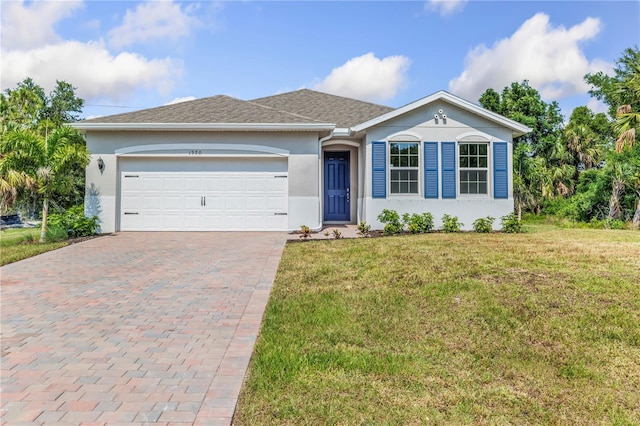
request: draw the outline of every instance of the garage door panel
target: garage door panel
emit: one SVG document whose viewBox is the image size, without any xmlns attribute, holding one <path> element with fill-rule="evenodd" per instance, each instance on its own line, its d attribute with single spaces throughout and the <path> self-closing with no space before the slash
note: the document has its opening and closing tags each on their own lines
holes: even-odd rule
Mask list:
<svg viewBox="0 0 640 426">
<path fill-rule="evenodd" d="M 288 191 L 288 179 L 279 177 L 275 177 L 266 181 L 267 188 L 266 189 L 269 193 L 274 192 L 280 192 L 285 195 Z"/>
<path fill-rule="evenodd" d="M 163 191 L 166 193 L 176 192 L 179 193 L 183 191 L 184 187 L 184 181 L 183 177 L 179 176 L 168 176 L 164 178 L 163 187 Z"/>
<path fill-rule="evenodd" d="M 266 203 L 266 197 L 263 195 L 246 195 L 246 209 L 248 212 L 255 211 L 262 211 L 269 208 Z"/>
<path fill-rule="evenodd" d="M 234 195 L 236 194 L 225 197 L 225 209 L 233 214 L 237 214 L 238 210 L 240 213 L 246 209 L 246 200 L 244 196 Z"/>
<path fill-rule="evenodd" d="M 248 193 L 255 192 L 260 193 L 264 193 L 267 189 L 267 180 L 263 178 L 259 177 L 248 177 L 246 181 L 245 191 Z"/>
<path fill-rule="evenodd" d="M 121 207 L 124 212 L 130 209 L 134 210 L 138 210 L 142 208 L 142 198 L 138 196 L 134 195 L 123 195 L 121 199 Z"/>
<path fill-rule="evenodd" d="M 265 215 L 265 229 L 286 229 L 288 221 L 286 215 Z"/>
<path fill-rule="evenodd" d="M 287 230 L 288 188 L 286 173 L 256 172 L 258 161 L 249 168 L 253 171 L 236 171 L 240 169 L 225 171 L 178 171 L 174 170 L 160 171 L 123 172 L 121 179 L 121 230 Z M 135 213 L 125 216 L 124 212 Z"/>
<path fill-rule="evenodd" d="M 204 190 L 208 193 L 224 193 L 225 181 L 224 175 L 220 173 L 205 173 L 204 180 Z"/>
<path fill-rule="evenodd" d="M 127 190 L 131 191 L 135 191 L 135 192 L 143 190 L 143 179 L 140 179 L 139 175 L 134 173 L 123 173 L 122 179 L 123 189 L 126 186 Z M 126 185 L 125 184 L 126 181 Z"/>
<path fill-rule="evenodd" d="M 202 195 L 203 179 L 201 176 L 185 176 L 183 179 L 183 183 L 182 192 L 186 193 Z"/>
<path fill-rule="evenodd" d="M 146 193 L 153 192 L 162 193 L 163 189 L 163 181 L 162 177 L 158 176 L 145 176 L 143 180 L 143 190 Z"/>
<path fill-rule="evenodd" d="M 287 210 L 287 196 L 279 196 L 269 195 L 265 197 L 265 210 L 273 212 L 282 212 Z"/>
<path fill-rule="evenodd" d="M 231 176 L 225 179 L 225 190 L 227 193 L 232 192 L 244 192 L 246 184 L 245 183 L 245 179 L 241 177 Z"/>
<path fill-rule="evenodd" d="M 162 200 L 162 209 L 166 211 L 169 210 L 175 210 L 180 211 L 185 203 L 185 197 L 178 195 L 173 196 L 171 195 L 166 195 Z"/>
<path fill-rule="evenodd" d="M 223 229 L 225 225 L 225 216 L 223 213 L 219 213 L 208 211 L 203 218 L 203 228 L 213 230 L 218 229 Z"/>
<path fill-rule="evenodd" d="M 140 219 L 139 226 L 141 227 L 148 228 L 151 230 L 160 230 L 164 229 L 163 222 L 163 215 L 158 212 L 147 212 L 143 215 L 140 215 Z"/>
<path fill-rule="evenodd" d="M 162 210 L 163 204 L 163 198 L 162 193 L 158 193 L 160 194 L 145 195 L 142 200 L 143 210 Z"/>
<path fill-rule="evenodd" d="M 124 227 L 134 229 L 140 228 L 142 222 L 141 221 L 141 217 L 139 214 L 135 213 L 128 212 L 124 212 L 122 216 L 121 226 Z"/>
</svg>

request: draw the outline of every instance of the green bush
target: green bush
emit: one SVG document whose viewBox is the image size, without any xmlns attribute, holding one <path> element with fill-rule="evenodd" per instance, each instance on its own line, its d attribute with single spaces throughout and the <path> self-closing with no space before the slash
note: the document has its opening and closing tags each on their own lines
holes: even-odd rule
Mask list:
<svg viewBox="0 0 640 426">
<path fill-rule="evenodd" d="M 484 218 L 477 218 L 473 223 L 473 227 L 476 233 L 489 233 L 493 230 L 492 226 L 495 218 L 491 216 L 488 216 Z"/>
<path fill-rule="evenodd" d="M 456 216 L 452 216 L 445 214 L 442 218 L 443 225 L 442 230 L 448 233 L 460 232 L 461 229 L 464 224 L 460 222 L 459 218 Z"/>
<path fill-rule="evenodd" d="M 624 221 L 620 220 L 614 220 L 608 219 L 602 222 L 604 222 L 604 228 L 606 229 L 623 230 L 628 228 L 628 223 Z"/>
<path fill-rule="evenodd" d="M 362 237 L 369 237 L 370 235 L 371 225 L 367 224 L 366 221 L 361 221 L 357 226 L 358 231 L 361 236 L 362 234 Z"/>
<path fill-rule="evenodd" d="M 394 210 L 383 209 L 383 211 L 379 214 L 377 218 L 380 222 L 385 224 L 384 229 L 384 235 L 390 235 L 397 234 L 403 231 L 404 227 L 403 223 L 400 221 L 400 217 L 398 213 Z"/>
<path fill-rule="evenodd" d="M 518 233 L 522 232 L 522 223 L 518 219 L 517 215 L 514 212 L 509 214 L 501 217 L 501 221 L 502 231 L 506 233 Z"/>
<path fill-rule="evenodd" d="M 80 205 L 69 209 L 60 214 L 51 214 L 48 218 L 48 227 L 53 228 L 59 228 L 65 231 L 66 234 L 71 237 L 80 237 L 93 235 L 97 232 L 98 226 L 98 220 L 97 216 L 89 217 L 85 217 L 84 210 L 84 206 Z"/>
<path fill-rule="evenodd" d="M 68 233 L 65 228 L 58 225 L 49 225 L 46 232 L 45 237 L 46 242 L 56 242 L 66 240 L 68 237 Z"/>
<path fill-rule="evenodd" d="M 414 234 L 420 233 L 424 233 L 428 232 L 432 230 L 434 225 L 433 222 L 433 217 L 431 213 L 427 212 L 426 213 L 418 214 L 415 213 L 410 215 L 406 212 L 403 216 L 403 221 L 408 231 Z"/>
</svg>

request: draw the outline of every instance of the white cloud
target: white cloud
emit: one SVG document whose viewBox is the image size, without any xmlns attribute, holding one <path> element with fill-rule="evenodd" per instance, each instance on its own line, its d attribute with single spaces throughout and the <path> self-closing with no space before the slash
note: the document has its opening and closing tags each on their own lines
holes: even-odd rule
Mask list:
<svg viewBox="0 0 640 426">
<path fill-rule="evenodd" d="M 594 98 L 590 98 L 590 99 L 587 103 L 587 107 L 592 111 L 595 113 L 603 113 L 607 114 L 609 110 L 609 107 L 603 102 Z"/>
<path fill-rule="evenodd" d="M 37 0 L 25 5 L 24 1 L 2 1 L 1 26 L 2 34 L 1 41 L 2 49 L 26 49 L 58 42 L 60 38 L 54 33 L 53 24 L 70 15 L 84 4 L 81 0 L 55 1 L 47 1 Z"/>
<path fill-rule="evenodd" d="M 406 73 L 410 65 L 410 60 L 404 56 L 391 56 L 381 59 L 377 58 L 373 53 L 368 53 L 351 59 L 344 64 L 332 70 L 330 74 L 322 81 L 314 85 L 313 89 L 333 94 L 370 101 L 378 102 L 393 98 L 399 89 L 405 85 Z"/>
<path fill-rule="evenodd" d="M 28 50 L 2 51 L 1 87 L 11 87 L 28 76 L 38 84 L 49 90 L 55 86 L 56 79 L 66 81 L 76 86 L 79 97 L 88 98 L 107 97 L 111 99 L 121 99 L 141 87 L 149 89 L 157 88 L 162 92 L 169 91 L 175 78 L 181 75 L 182 65 L 168 58 L 150 60 L 134 53 L 125 52 L 113 55 L 100 43 L 91 42 L 85 43 L 68 41 L 56 44 Z"/>
<path fill-rule="evenodd" d="M 181 76 L 183 71 L 182 61 L 169 58 L 147 58 L 135 52 L 109 50 L 103 41 L 84 41 L 62 40 L 55 31 L 54 26 L 70 16 L 78 8 L 83 6 L 82 1 L 37 1 L 30 2 L 18 1 L 2 2 L 2 42 L 0 68 L 0 89 L 11 88 L 28 76 L 47 91 L 53 90 L 56 80 L 64 80 L 77 87 L 77 95 L 88 101 L 95 99 L 121 100 L 127 98 L 140 89 L 167 93 Z M 99 22 L 89 22 L 95 27 Z"/>
<path fill-rule="evenodd" d="M 502 39 L 494 44 L 491 49 L 481 44 L 469 52 L 465 60 L 465 70 L 457 77 L 449 82 L 449 89 L 454 93 L 472 100 L 477 99 L 489 87 L 501 92 L 502 88 L 514 82 L 526 79 L 539 91 L 543 99 L 550 101 L 577 94 L 586 94 L 588 89 L 582 78 L 585 74 L 600 71 L 609 72 L 613 65 L 598 59 L 588 60 L 581 49 L 580 43 L 593 39 L 600 32 L 601 26 L 600 20 L 596 18 L 587 18 L 583 22 L 568 29 L 562 26 L 554 27 L 549 23 L 549 16 L 543 13 L 538 13 L 523 23 L 521 27 L 509 38 Z"/>
<path fill-rule="evenodd" d="M 451 15 L 462 10 L 466 4 L 468 0 L 428 0 L 424 6 L 425 10 L 430 12 L 437 13 L 443 16 Z"/>
<path fill-rule="evenodd" d="M 172 100 L 164 104 L 165 106 L 167 105 L 171 105 L 184 102 L 191 101 L 196 99 L 196 97 L 192 96 L 188 96 L 186 97 L 181 97 L 175 98 Z"/>
<path fill-rule="evenodd" d="M 122 25 L 113 29 L 109 33 L 109 44 L 115 47 L 119 48 L 138 43 L 145 43 L 160 39 L 176 40 L 189 35 L 192 28 L 199 26 L 200 22 L 194 15 L 199 5 L 189 5 L 183 9 L 181 4 L 162 0 L 164 1 L 150 1 L 138 5 L 134 11 L 128 9 L 124 17 Z"/>
</svg>

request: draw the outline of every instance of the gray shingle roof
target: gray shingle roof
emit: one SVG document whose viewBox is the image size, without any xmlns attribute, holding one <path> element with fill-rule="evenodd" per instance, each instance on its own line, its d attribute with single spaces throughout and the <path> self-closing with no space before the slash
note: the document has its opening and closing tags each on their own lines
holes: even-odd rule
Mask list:
<svg viewBox="0 0 640 426">
<path fill-rule="evenodd" d="M 83 123 L 91 124 L 106 123 L 204 123 L 208 124 L 221 123 L 253 124 L 260 123 L 331 123 L 344 128 L 359 124 L 394 110 L 394 108 L 306 89 L 246 101 L 222 95 L 137 111 L 84 120 Z"/>
<path fill-rule="evenodd" d="M 270 107 L 279 110 L 302 115 L 323 122 L 335 123 L 338 127 L 347 128 L 395 110 L 394 108 L 334 95 L 328 94 L 307 89 L 302 89 L 297 91 L 255 99 L 250 102 Z"/>
<path fill-rule="evenodd" d="M 271 107 L 222 95 L 216 96 L 143 110 L 85 120 L 84 123 L 312 123 L 327 122 L 284 111 L 280 111 Z"/>
</svg>

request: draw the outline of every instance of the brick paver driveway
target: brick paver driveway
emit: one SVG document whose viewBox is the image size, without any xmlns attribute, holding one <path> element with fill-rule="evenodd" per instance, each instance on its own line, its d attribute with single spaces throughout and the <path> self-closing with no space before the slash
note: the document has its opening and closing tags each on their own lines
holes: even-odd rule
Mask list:
<svg viewBox="0 0 640 426">
<path fill-rule="evenodd" d="M 88 241 L 2 267 L 1 272 L 2 333 L 2 424 L 117 424 L 155 423 L 174 424 L 230 424 L 287 234 L 275 233 L 122 233 Z"/>
</svg>

